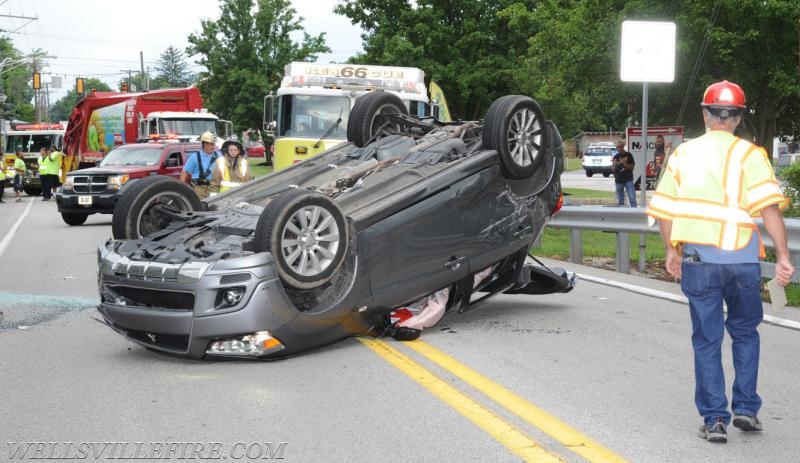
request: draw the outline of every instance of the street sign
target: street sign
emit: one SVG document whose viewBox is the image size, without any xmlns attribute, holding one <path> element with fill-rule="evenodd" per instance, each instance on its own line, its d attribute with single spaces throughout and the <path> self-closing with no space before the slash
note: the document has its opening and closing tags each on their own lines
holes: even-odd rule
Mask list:
<svg viewBox="0 0 800 463">
<path fill-rule="evenodd" d="M 670 82 L 674 81 L 675 59 L 675 47 L 676 27 L 675 23 L 669 22 L 637 21 L 624 21 L 622 27 L 621 50 L 621 80 L 631 82 Z"/>
</svg>

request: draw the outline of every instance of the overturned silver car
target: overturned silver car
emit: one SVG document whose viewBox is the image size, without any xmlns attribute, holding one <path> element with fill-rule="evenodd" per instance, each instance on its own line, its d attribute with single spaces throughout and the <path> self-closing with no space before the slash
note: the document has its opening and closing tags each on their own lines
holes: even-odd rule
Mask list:
<svg viewBox="0 0 800 463">
<path fill-rule="evenodd" d="M 570 291 L 574 276 L 525 263 L 529 248 L 561 205 L 562 142 L 558 130 L 531 98 L 513 95 L 496 99 L 483 121 L 442 123 L 432 118 L 411 118 L 402 102 L 392 94 L 373 91 L 356 100 L 347 125 L 348 141 L 304 162 L 200 202 L 187 185 L 163 176 L 143 179 L 115 213 L 112 238 L 98 248 L 100 312 L 106 325 L 141 345 L 157 351 L 191 357 L 280 358 L 319 347 L 356 335 L 381 336 L 393 333 L 389 313 L 447 287 L 446 313 L 457 313 L 496 293 L 538 294 Z"/>
</svg>

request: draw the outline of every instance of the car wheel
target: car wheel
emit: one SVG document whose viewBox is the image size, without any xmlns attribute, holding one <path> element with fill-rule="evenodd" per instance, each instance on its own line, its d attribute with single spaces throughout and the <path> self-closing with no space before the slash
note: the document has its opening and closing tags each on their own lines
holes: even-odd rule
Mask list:
<svg viewBox="0 0 800 463">
<path fill-rule="evenodd" d="M 83 224 L 87 221 L 88 214 L 80 213 L 61 213 L 62 218 L 65 223 L 71 226 L 78 226 Z"/>
<path fill-rule="evenodd" d="M 23 191 L 29 196 L 39 196 L 41 193 L 41 189 L 38 189 L 23 187 Z"/>
<path fill-rule="evenodd" d="M 606 179 L 607 178 L 610 176 L 610 173 L 603 173 L 603 175 Z"/>
<path fill-rule="evenodd" d="M 112 234 L 115 239 L 137 239 L 162 229 L 166 227 L 170 222 L 169 218 L 159 212 L 159 207 L 165 207 L 175 211 L 196 211 L 201 210 L 202 206 L 200 199 L 191 187 L 187 184 L 167 176 L 151 176 L 137 181 L 125 190 L 114 209 L 112 224 Z"/>
<path fill-rule="evenodd" d="M 484 148 L 498 151 L 501 165 L 506 176 L 510 178 L 521 179 L 531 176 L 541 164 L 543 147 L 547 146 L 545 123 L 543 112 L 537 103 L 529 97 L 518 95 L 508 95 L 499 98 L 493 102 L 487 113 L 482 130 Z"/>
<path fill-rule="evenodd" d="M 388 114 L 397 114 L 408 115 L 408 110 L 400 98 L 393 93 L 373 91 L 363 94 L 357 98 L 349 116 L 347 128 L 347 139 L 358 147 L 363 147 L 374 138 L 379 138 L 379 131 L 386 122 Z"/>
<path fill-rule="evenodd" d="M 310 289 L 320 286 L 331 279 L 344 261 L 348 244 L 348 232 L 345 217 L 339 208 L 327 196 L 307 190 L 297 189 L 282 193 L 269 202 L 260 216 L 255 229 L 255 244 L 258 251 L 271 253 L 275 261 L 279 276 L 286 285 L 299 289 Z"/>
<path fill-rule="evenodd" d="M 587 177 L 591 177 L 593 176 L 593 172 L 589 171 L 586 171 L 586 175 Z"/>
</svg>

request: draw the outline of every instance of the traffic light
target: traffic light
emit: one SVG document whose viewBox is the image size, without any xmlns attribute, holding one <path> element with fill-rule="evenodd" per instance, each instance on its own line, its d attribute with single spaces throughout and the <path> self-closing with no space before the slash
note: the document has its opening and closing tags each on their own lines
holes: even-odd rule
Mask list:
<svg viewBox="0 0 800 463">
<path fill-rule="evenodd" d="M 120 90 L 123 92 L 128 92 L 128 83 L 126 82 L 122 82 L 120 86 Z"/>
<path fill-rule="evenodd" d="M 84 78 L 79 77 L 77 78 L 76 79 L 76 93 L 79 95 L 83 96 L 85 92 L 84 84 L 85 84 Z"/>
<path fill-rule="evenodd" d="M 41 87 L 41 74 L 38 72 L 34 72 L 33 77 L 33 89 L 38 91 Z"/>
</svg>

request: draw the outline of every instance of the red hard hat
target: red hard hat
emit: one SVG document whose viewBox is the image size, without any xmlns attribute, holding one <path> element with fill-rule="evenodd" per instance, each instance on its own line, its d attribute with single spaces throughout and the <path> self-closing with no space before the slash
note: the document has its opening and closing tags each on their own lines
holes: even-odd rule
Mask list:
<svg viewBox="0 0 800 463">
<path fill-rule="evenodd" d="M 702 106 L 707 107 L 739 108 L 743 110 L 746 106 L 745 94 L 740 86 L 734 83 L 725 80 L 711 85 L 705 90 Z"/>
</svg>

